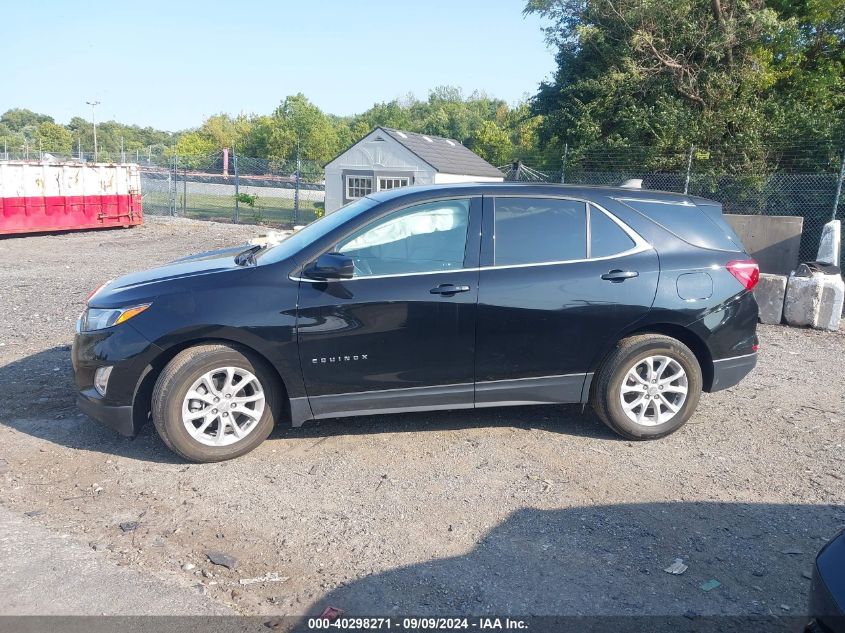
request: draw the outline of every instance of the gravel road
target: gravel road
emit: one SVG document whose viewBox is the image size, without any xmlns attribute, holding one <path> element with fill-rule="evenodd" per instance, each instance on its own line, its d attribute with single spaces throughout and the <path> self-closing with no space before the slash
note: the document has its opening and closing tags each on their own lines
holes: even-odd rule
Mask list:
<svg viewBox="0 0 845 633">
<path fill-rule="evenodd" d="M 845 523 L 845 332 L 829 333 L 762 325 L 760 362 L 754 373 L 737 388 L 703 397 L 698 412 L 682 431 L 658 442 L 630 443 L 610 434 L 590 411 L 571 406 L 408 414 L 312 423 L 298 430 L 279 429 L 255 452 L 231 462 L 199 466 L 184 463 L 167 450 L 149 426 L 134 441 L 122 438 L 82 416 L 75 408 L 69 352 L 75 322 L 88 292 L 108 278 L 198 251 L 241 242 L 258 232 L 255 227 L 152 218 L 136 229 L 0 239 L 0 478 L 0 503 L 19 520 L 33 522 L 33 529 L 64 533 L 99 560 L 149 575 L 164 586 L 201 592 L 221 606 L 243 614 L 304 614 L 331 604 L 351 614 L 667 614 L 794 615 L 804 613 L 814 553 Z M 238 559 L 234 570 L 210 563 L 208 551 L 224 552 Z M 677 577 L 662 570 L 680 557 L 690 568 Z"/>
</svg>

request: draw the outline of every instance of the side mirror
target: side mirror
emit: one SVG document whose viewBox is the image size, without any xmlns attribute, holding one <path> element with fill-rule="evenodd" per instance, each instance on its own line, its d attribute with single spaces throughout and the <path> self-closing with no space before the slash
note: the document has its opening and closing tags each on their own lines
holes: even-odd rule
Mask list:
<svg viewBox="0 0 845 633">
<path fill-rule="evenodd" d="M 316 260 L 307 266 L 304 270 L 304 275 L 309 278 L 317 280 L 342 279 L 348 279 L 353 277 L 354 273 L 354 267 L 353 260 L 348 256 L 338 253 L 324 253 Z"/>
</svg>

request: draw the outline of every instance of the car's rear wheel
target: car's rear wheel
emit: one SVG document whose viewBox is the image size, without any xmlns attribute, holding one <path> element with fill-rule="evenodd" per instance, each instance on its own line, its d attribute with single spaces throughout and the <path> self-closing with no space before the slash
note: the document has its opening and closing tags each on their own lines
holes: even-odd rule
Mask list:
<svg viewBox="0 0 845 633">
<path fill-rule="evenodd" d="M 159 376 L 152 395 L 152 417 L 158 432 L 167 446 L 184 458 L 196 462 L 214 462 L 233 458 L 251 451 L 269 436 L 280 409 L 279 389 L 271 371 L 262 360 L 231 346 L 219 344 L 203 344 L 183 350 L 172 359 Z"/>
<path fill-rule="evenodd" d="M 681 342 L 671 337 L 657 334 L 641 334 L 621 340 L 609 355 L 596 375 L 591 388 L 591 404 L 602 421 L 625 438 L 639 440 L 660 438 L 674 432 L 686 422 L 697 407 L 702 389 L 701 368 L 693 352 Z"/>
</svg>

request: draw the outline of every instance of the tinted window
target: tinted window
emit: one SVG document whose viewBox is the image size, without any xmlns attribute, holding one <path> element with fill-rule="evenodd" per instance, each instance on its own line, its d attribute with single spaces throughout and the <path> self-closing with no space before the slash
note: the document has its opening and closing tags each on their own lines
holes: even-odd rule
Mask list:
<svg viewBox="0 0 845 633">
<path fill-rule="evenodd" d="M 609 256 L 629 250 L 635 246 L 635 242 L 626 234 L 624 230 L 604 213 L 591 205 L 590 220 L 591 257 L 602 257 Z"/>
<path fill-rule="evenodd" d="M 586 204 L 577 201 L 539 198 L 496 198 L 494 215 L 495 227 L 495 265 L 506 265 L 549 262 L 582 259 L 586 257 Z"/>
<path fill-rule="evenodd" d="M 670 202 L 662 202 L 643 200 L 632 200 L 624 199 L 624 203 L 642 213 L 688 243 L 704 248 L 734 251 L 741 250 L 738 239 L 722 217 L 715 218 L 710 214 L 704 212 L 692 203 L 684 201 Z"/>
<path fill-rule="evenodd" d="M 416 205 L 387 215 L 371 223 L 345 239 L 338 245 L 336 250 L 351 257 L 355 265 L 354 277 L 419 272 L 432 272 L 463 267 L 469 212 L 469 200 L 446 200 Z"/>
</svg>

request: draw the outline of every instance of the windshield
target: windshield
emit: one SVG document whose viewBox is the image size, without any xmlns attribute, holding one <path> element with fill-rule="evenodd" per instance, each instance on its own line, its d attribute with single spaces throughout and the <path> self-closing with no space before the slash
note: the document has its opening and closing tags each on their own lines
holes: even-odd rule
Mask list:
<svg viewBox="0 0 845 633">
<path fill-rule="evenodd" d="M 296 232 L 277 245 L 270 248 L 258 255 L 259 263 L 274 263 L 290 257 L 309 245 L 318 240 L 349 220 L 377 204 L 375 200 L 365 197 L 354 201 L 327 215 L 315 221 Z"/>
</svg>

